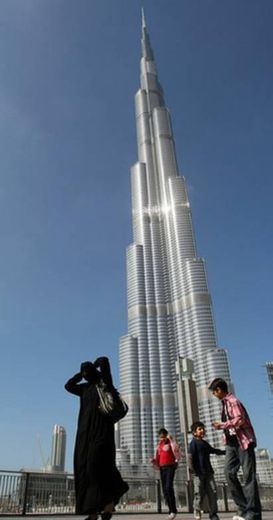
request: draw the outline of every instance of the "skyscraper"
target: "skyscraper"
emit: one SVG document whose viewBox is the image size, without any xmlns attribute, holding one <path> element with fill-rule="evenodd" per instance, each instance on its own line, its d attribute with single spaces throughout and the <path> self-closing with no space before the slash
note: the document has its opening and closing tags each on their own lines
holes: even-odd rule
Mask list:
<svg viewBox="0 0 273 520">
<path fill-rule="evenodd" d="M 266 362 L 266 368 L 268 379 L 270 390 L 273 395 L 273 362 Z"/>
<path fill-rule="evenodd" d="M 210 429 L 212 420 L 219 416 L 219 404 L 208 392 L 207 385 L 215 376 L 223 377 L 230 383 L 230 374 L 226 350 L 217 347 L 217 342 L 210 295 L 208 289 L 204 260 L 198 256 L 193 229 L 190 206 L 184 177 L 180 176 L 177 164 L 170 114 L 165 104 L 163 91 L 158 79 L 156 66 L 143 13 L 142 18 L 142 54 L 140 66 L 140 88 L 135 95 L 138 160 L 131 170 L 133 242 L 127 250 L 128 334 L 120 338 L 120 389 L 130 408 L 128 415 L 120 424 L 120 445 L 129 449 L 131 463 L 136 464 L 147 462 L 155 447 L 158 429 L 163 426 L 179 437 L 180 430 L 177 399 L 175 362 L 179 356 L 192 359 L 194 364 L 200 419 L 206 422 L 210 440 L 217 444 L 220 435 Z"/>
<path fill-rule="evenodd" d="M 52 438 L 52 446 L 51 453 L 50 468 L 52 472 L 57 471 L 63 472 L 65 468 L 65 464 L 66 442 L 66 432 L 64 426 L 54 425 L 53 433 Z"/>
</svg>

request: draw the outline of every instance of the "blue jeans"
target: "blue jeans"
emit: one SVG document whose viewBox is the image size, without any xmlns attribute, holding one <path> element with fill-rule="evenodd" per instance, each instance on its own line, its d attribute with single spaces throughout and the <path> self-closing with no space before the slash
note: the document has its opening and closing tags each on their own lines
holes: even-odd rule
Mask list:
<svg viewBox="0 0 273 520">
<path fill-rule="evenodd" d="M 226 445 L 225 468 L 225 472 L 226 478 L 232 497 L 238 508 L 238 513 L 248 520 L 261 520 L 261 506 L 257 481 L 256 476 L 256 461 L 254 444 L 251 444 L 246 451 L 242 449 L 238 445 L 232 446 Z M 243 477 L 244 483 L 243 488 L 239 481 L 237 475 L 240 465 L 243 472 Z"/>
<path fill-rule="evenodd" d="M 176 468 L 176 464 L 170 464 L 172 465 L 160 466 L 160 473 L 161 481 L 164 497 L 169 509 L 169 513 L 177 513 L 176 502 L 174 492 L 173 482 Z"/>
</svg>

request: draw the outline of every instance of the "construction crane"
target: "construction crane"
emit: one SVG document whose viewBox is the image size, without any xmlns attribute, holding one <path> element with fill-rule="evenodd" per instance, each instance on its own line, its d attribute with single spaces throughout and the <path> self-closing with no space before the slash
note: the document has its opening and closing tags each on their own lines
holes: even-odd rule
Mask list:
<svg viewBox="0 0 273 520">
<path fill-rule="evenodd" d="M 42 461 L 43 469 L 46 469 L 49 463 L 49 457 L 45 458 L 43 448 L 42 449 L 41 437 L 39 433 L 37 433 L 37 440 L 40 453 L 41 461 Z"/>
</svg>

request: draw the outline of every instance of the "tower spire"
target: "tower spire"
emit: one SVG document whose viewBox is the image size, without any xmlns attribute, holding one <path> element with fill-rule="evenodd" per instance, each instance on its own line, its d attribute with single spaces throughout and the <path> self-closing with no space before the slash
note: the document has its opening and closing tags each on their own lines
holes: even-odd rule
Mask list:
<svg viewBox="0 0 273 520">
<path fill-rule="evenodd" d="M 145 16 L 144 12 L 144 8 L 143 7 L 141 11 L 142 15 L 142 56 L 147 60 L 149 60 L 153 61 L 154 59 L 153 52 L 151 47 L 150 40 L 147 28 Z"/>
<path fill-rule="evenodd" d="M 146 28 L 146 23 L 144 9 L 142 6 L 141 10 L 142 18 L 142 29 L 145 28 Z"/>
</svg>

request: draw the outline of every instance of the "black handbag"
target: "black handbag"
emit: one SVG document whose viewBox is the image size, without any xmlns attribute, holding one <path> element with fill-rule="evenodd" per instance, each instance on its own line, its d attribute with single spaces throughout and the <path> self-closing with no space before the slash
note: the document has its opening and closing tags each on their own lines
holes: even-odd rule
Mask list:
<svg viewBox="0 0 273 520">
<path fill-rule="evenodd" d="M 107 387 L 103 382 L 96 385 L 97 391 L 99 398 L 99 404 L 98 408 L 101 414 L 105 415 L 112 419 L 113 423 L 115 423 L 124 418 L 128 411 L 128 406 L 124 400 L 123 400 L 118 391 L 114 388 L 110 390 Z"/>
</svg>

